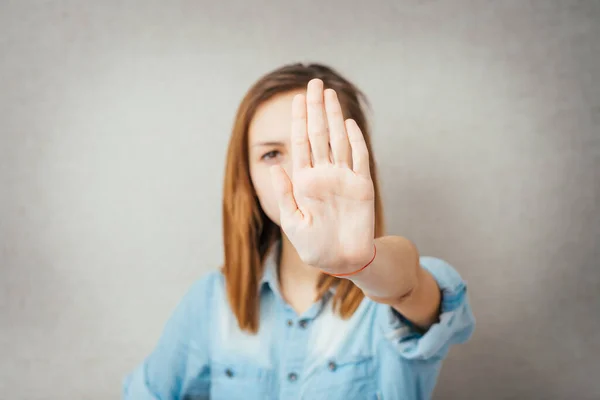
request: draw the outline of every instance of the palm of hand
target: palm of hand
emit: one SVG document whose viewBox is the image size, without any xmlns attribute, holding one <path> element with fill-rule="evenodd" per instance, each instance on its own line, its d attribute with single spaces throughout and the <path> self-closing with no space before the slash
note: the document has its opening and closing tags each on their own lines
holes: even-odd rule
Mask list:
<svg viewBox="0 0 600 400">
<path fill-rule="evenodd" d="M 372 256 L 374 236 L 374 189 L 369 169 L 368 152 L 362 133 L 354 121 L 348 120 L 344 122 L 337 97 L 332 90 L 323 91 L 323 84 L 319 79 L 309 82 L 306 98 L 301 94 L 295 97 L 293 104 L 292 141 L 293 173 L 291 180 L 280 166 L 273 167 L 273 183 L 277 191 L 282 229 L 295 247 L 303 261 L 331 273 L 344 273 L 365 263 Z"/>
</svg>

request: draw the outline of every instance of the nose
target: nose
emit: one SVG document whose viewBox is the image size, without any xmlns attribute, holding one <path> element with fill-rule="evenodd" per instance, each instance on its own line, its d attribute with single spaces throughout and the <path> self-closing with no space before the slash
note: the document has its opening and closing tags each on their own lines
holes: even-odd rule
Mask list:
<svg viewBox="0 0 600 400">
<path fill-rule="evenodd" d="M 293 179 L 293 171 L 292 162 L 291 158 L 286 158 L 286 159 L 281 165 L 281 166 L 284 170 L 290 179 L 290 180 Z"/>
</svg>

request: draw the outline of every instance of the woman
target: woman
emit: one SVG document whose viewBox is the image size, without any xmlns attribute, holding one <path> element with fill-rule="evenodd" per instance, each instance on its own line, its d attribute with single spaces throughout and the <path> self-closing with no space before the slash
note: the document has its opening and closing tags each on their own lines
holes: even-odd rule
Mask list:
<svg viewBox="0 0 600 400">
<path fill-rule="evenodd" d="M 154 351 L 125 379 L 123 396 L 127 399 L 311 399 L 430 399 L 442 361 L 451 345 L 467 341 L 474 329 L 474 319 L 468 303 L 465 284 L 455 270 L 441 259 L 420 257 L 414 244 L 401 236 L 384 236 L 382 206 L 366 120 L 360 103 L 364 97 L 354 85 L 326 65 L 287 65 L 264 76 L 249 90 L 238 110 L 227 155 L 223 205 L 225 262 L 221 270 L 209 274 L 195 283 L 173 313 Z"/>
</svg>

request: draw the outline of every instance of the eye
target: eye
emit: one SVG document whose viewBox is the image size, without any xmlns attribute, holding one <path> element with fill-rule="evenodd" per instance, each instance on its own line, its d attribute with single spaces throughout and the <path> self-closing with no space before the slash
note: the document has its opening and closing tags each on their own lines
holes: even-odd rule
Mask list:
<svg viewBox="0 0 600 400">
<path fill-rule="evenodd" d="M 270 160 L 275 158 L 280 155 L 280 152 L 277 150 L 273 150 L 271 151 L 270 151 L 261 156 L 261 160 Z"/>
</svg>

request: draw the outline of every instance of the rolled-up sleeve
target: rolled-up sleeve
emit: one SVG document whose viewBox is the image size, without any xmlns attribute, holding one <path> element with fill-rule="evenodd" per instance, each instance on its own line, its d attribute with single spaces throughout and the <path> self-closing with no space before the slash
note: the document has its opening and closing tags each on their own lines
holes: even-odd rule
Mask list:
<svg viewBox="0 0 600 400">
<path fill-rule="evenodd" d="M 124 378 L 122 390 L 122 398 L 126 400 L 157 400 L 180 399 L 184 393 L 189 394 L 201 399 L 208 398 L 209 382 L 208 357 L 208 333 L 212 287 L 214 283 L 214 275 L 209 275 L 195 283 L 180 302 L 166 324 L 157 345 L 148 357 L 128 375 Z"/>
<path fill-rule="evenodd" d="M 466 284 L 456 270 L 446 262 L 440 259 L 429 257 L 422 257 L 420 261 L 422 267 L 431 273 L 440 288 L 442 294 L 439 321 L 431 326 L 425 333 L 421 331 L 390 306 L 382 306 L 379 312 L 378 319 L 386 339 L 392 342 L 393 347 L 397 349 L 402 357 L 408 360 L 439 360 L 445 357 L 451 345 L 466 342 L 472 335 L 475 325 L 475 320 L 469 303 Z"/>
</svg>

